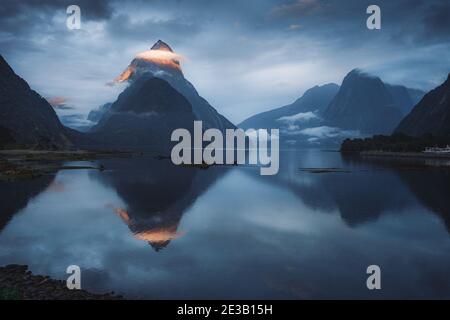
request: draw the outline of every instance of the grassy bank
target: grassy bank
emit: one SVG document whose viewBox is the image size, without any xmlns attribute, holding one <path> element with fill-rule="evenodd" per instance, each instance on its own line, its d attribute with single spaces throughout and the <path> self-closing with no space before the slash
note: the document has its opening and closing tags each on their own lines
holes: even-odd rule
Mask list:
<svg viewBox="0 0 450 320">
<path fill-rule="evenodd" d="M 59 170 L 70 169 L 95 169 L 102 170 L 105 168 L 101 165 L 97 166 L 63 166 L 63 163 L 69 161 L 90 161 L 102 159 L 133 157 L 137 153 L 117 151 L 57 151 L 35 150 L 0 150 L 0 180 L 32 179 L 40 176 L 44 174 L 53 173 Z"/>
</svg>

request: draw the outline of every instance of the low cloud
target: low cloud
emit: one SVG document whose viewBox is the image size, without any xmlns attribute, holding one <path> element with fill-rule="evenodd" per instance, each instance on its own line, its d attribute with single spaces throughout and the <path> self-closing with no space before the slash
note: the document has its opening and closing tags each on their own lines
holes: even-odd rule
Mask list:
<svg viewBox="0 0 450 320">
<path fill-rule="evenodd" d="M 60 120 L 65 126 L 82 131 L 88 130 L 92 125 L 93 127 L 94 123 L 86 119 L 85 116 L 78 114 L 73 114 L 69 115 L 58 115 L 58 116 Z"/>
<path fill-rule="evenodd" d="M 298 113 L 291 116 L 285 116 L 278 119 L 277 120 L 277 121 L 286 123 L 287 124 L 293 124 L 297 122 L 307 122 L 314 119 L 319 119 L 319 117 L 313 112 L 307 112 L 303 113 Z"/>
<path fill-rule="evenodd" d="M 320 139 L 341 138 L 347 138 L 360 136 L 360 132 L 352 130 L 344 130 L 339 128 L 326 126 L 322 126 L 318 127 L 308 128 L 301 130 L 296 133 L 302 135 L 318 140 Z"/>
<path fill-rule="evenodd" d="M 68 105 L 67 102 L 67 98 L 61 97 L 53 97 L 51 98 L 47 98 L 47 100 L 51 106 L 55 109 L 62 110 L 71 110 L 75 109 L 74 106 Z"/>
</svg>

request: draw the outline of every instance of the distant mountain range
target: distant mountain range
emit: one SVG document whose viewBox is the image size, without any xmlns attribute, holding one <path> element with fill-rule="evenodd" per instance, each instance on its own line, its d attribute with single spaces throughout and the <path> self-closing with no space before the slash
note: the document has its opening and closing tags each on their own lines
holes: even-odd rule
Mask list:
<svg viewBox="0 0 450 320">
<path fill-rule="evenodd" d="M 342 139 L 353 136 L 391 133 L 402 119 L 423 96 L 424 92 L 399 85 L 392 85 L 383 83 L 380 78 L 372 76 L 355 68 L 345 76 L 341 86 L 334 84 L 328 84 L 314 87 L 306 91 L 304 95 L 292 104 L 255 115 L 242 122 L 238 126 L 244 129 L 255 128 L 279 128 L 282 141 L 298 145 L 311 144 L 330 144 L 339 143 Z"/>
<path fill-rule="evenodd" d="M 309 121 L 322 115 L 324 111 L 328 106 L 330 102 L 339 90 L 339 86 L 333 83 L 317 86 L 307 90 L 300 98 L 291 104 L 255 115 L 245 120 L 237 126 L 244 129 L 254 128 L 255 129 L 263 128 L 261 129 L 281 128 L 285 125 L 288 126 L 290 121 L 292 123 L 299 122 L 303 119 Z"/>
<path fill-rule="evenodd" d="M 44 98 L 30 88 L 27 82 L 14 73 L 12 69 L 0 54 L 0 148 L 25 148 L 56 149 L 69 148 L 73 145 L 71 138 L 73 131 L 62 125 L 53 108 Z"/>
<path fill-rule="evenodd" d="M 402 133 L 410 136 L 419 137 L 427 134 L 431 134 L 438 137 L 450 137 L 450 72 L 446 81 L 442 84 L 425 95 L 423 98 L 405 118 L 401 122 L 394 132 L 398 133 Z"/>
<path fill-rule="evenodd" d="M 422 152 L 428 147 L 438 146 L 445 147 L 450 144 L 450 73 L 446 81 L 436 88 L 427 93 L 417 105 L 413 109 L 401 122 L 391 135 L 376 135 L 370 138 L 360 139 L 348 139 L 343 142 L 341 146 L 341 152 L 348 152 L 378 151 L 393 152 Z"/>
<path fill-rule="evenodd" d="M 383 83 L 380 78 L 369 75 L 357 69 L 355 69 L 345 76 L 339 91 L 333 99 L 323 115 L 325 122 L 332 126 L 338 127 L 343 129 L 359 131 L 363 134 L 390 134 L 414 105 L 413 99 L 409 94 L 407 88 L 400 86 L 392 86 Z"/>
<path fill-rule="evenodd" d="M 199 95 L 191 83 L 184 78 L 179 61 L 180 57 L 165 43 L 159 40 L 149 51 L 138 54 L 128 67 L 115 81 L 120 82 L 127 82 L 128 86 L 119 96 L 115 102 L 102 105 L 99 109 L 91 112 L 88 120 L 96 124 L 86 134 L 64 126 L 51 105 L 42 97 L 31 89 L 25 81 L 17 76 L 1 56 L 0 63 L 0 148 L 19 148 L 64 149 L 79 147 L 86 148 L 115 148 L 134 148 L 141 147 L 167 150 L 171 144 L 170 133 L 177 128 L 192 128 L 194 120 L 203 120 L 203 128 L 217 128 L 223 131 L 228 128 L 236 128 L 231 122 L 221 115 L 204 99 Z M 72 119 L 64 118 L 67 123 Z"/>
<path fill-rule="evenodd" d="M 63 125 L 50 104 L 41 96 L 30 88 L 27 83 L 14 72 L 0 55 L 0 148 L 21 148 L 64 149 L 87 146 L 133 148 L 143 147 L 167 150 L 171 146 L 170 135 L 175 128 L 192 128 L 194 120 L 202 120 L 204 129 L 217 128 L 223 130 L 236 127 L 220 114 L 204 99 L 197 92 L 190 82 L 184 78 L 179 61 L 180 57 L 166 44 L 159 40 L 151 49 L 136 56 L 127 68 L 115 81 L 122 82 L 126 81 L 128 85 L 115 102 L 105 104 L 89 114 L 89 121 L 98 122 L 88 133 L 78 132 Z M 450 137 L 450 82 L 449 78 L 441 85 L 424 96 L 424 92 L 398 85 L 386 84 L 379 78 L 355 69 L 345 76 L 341 86 L 332 83 L 313 87 L 291 104 L 252 116 L 238 126 L 244 129 L 278 128 L 283 142 L 296 145 L 338 143 L 348 137 L 378 134 L 403 133 L 412 136 L 421 136 L 428 133 L 443 137 Z"/>
</svg>

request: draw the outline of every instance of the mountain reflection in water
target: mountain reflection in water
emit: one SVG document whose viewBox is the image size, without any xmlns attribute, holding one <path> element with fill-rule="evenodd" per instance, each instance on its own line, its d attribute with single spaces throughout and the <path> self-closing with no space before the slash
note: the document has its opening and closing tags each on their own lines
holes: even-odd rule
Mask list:
<svg viewBox="0 0 450 320">
<path fill-rule="evenodd" d="M 168 160 L 159 160 L 148 158 L 143 158 L 131 161 L 111 160 L 102 162 L 109 171 L 102 173 L 94 172 L 90 175 L 107 186 L 113 187 L 123 201 L 127 204 L 125 209 L 116 207 L 111 204 L 107 204 L 128 226 L 136 238 L 147 242 L 157 251 L 167 246 L 171 240 L 178 238 L 185 233 L 177 230 L 184 211 L 195 201 L 197 197 L 209 187 L 227 169 L 216 167 L 209 168 L 207 172 L 199 169 L 175 166 Z"/>
<path fill-rule="evenodd" d="M 450 281 L 447 276 L 450 265 L 450 238 L 449 234 L 450 184 L 448 168 L 423 166 L 431 163 L 410 163 L 353 157 L 342 157 L 339 153 L 314 150 L 282 151 L 279 175 L 260 177 L 258 168 L 242 166 L 201 169 L 175 166 L 168 160 L 157 160 L 150 157 L 101 161 L 106 171 L 69 170 L 30 181 L 0 182 L 2 197 L 0 205 L 0 264 L 18 263 L 28 264 L 33 272 L 64 279 L 67 266 L 75 263 L 82 268 L 82 287 L 99 292 L 114 291 L 135 298 L 383 298 L 450 298 Z M 366 290 L 366 267 L 371 264 L 379 264 L 382 271 L 382 290 L 377 292 Z M 317 171 L 305 168 L 323 168 Z"/>
</svg>

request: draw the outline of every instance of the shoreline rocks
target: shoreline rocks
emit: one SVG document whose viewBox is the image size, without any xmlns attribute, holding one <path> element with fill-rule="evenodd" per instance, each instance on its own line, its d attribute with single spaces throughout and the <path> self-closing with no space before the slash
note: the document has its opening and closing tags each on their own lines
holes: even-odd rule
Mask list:
<svg viewBox="0 0 450 320">
<path fill-rule="evenodd" d="M 28 265 L 22 265 L 12 264 L 0 268 L 0 300 L 120 300 L 124 297 L 112 293 L 100 294 L 91 293 L 85 290 L 71 290 L 67 288 L 65 280 L 54 280 L 47 276 L 37 275 L 33 275 L 28 269 Z"/>
</svg>

